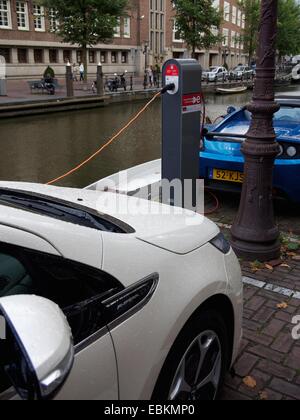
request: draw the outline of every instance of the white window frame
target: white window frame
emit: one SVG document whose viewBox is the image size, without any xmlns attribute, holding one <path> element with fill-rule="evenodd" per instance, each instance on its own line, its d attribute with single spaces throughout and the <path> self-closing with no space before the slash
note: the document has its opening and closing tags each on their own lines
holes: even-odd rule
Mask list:
<svg viewBox="0 0 300 420">
<path fill-rule="evenodd" d="M 48 11 L 48 18 L 50 30 L 50 32 L 54 33 L 58 28 L 59 26 L 59 21 L 56 17 L 55 14 L 56 12 L 54 8 L 50 8 Z"/>
<path fill-rule="evenodd" d="M 236 35 L 237 35 L 235 31 L 231 31 L 231 48 L 235 48 L 236 46 Z"/>
<path fill-rule="evenodd" d="M 229 29 L 225 28 L 223 28 L 223 39 L 222 43 L 223 47 L 229 47 L 229 37 L 230 33 Z"/>
<path fill-rule="evenodd" d="M 231 10 L 230 3 L 226 1 L 224 3 L 224 19 L 226 22 L 230 22 L 230 8 Z"/>
<path fill-rule="evenodd" d="M 45 7 L 37 4 L 33 4 L 33 9 L 34 23 L 34 27 L 36 32 L 45 32 Z"/>
<path fill-rule="evenodd" d="M 232 6 L 232 23 L 236 25 L 237 23 L 237 8 L 236 6 Z"/>
<path fill-rule="evenodd" d="M 128 38 L 127 39 L 131 38 L 131 21 L 130 17 L 125 17 L 123 21 L 123 28 L 124 38 Z"/>
<path fill-rule="evenodd" d="M 177 40 L 176 35 L 178 31 L 176 27 L 176 20 L 173 20 L 173 43 L 184 43 L 184 40 L 180 39 L 178 39 Z"/>
<path fill-rule="evenodd" d="M 213 6 L 216 10 L 220 10 L 220 0 L 213 0 Z"/>
<path fill-rule="evenodd" d="M 28 6 L 28 2 L 26 1 L 18 1 L 16 2 L 16 6 L 17 22 L 18 30 L 23 31 L 29 31 L 29 21 Z M 20 16 L 21 17 L 23 16 L 24 18 L 25 26 L 20 26 L 18 21 Z M 24 11 L 22 11 L 18 10 L 19 5 L 24 5 Z"/>
<path fill-rule="evenodd" d="M 238 9 L 237 25 L 240 27 L 242 26 L 242 11 Z"/>
<path fill-rule="evenodd" d="M 7 10 L 3 9 L 0 9 L 0 13 L 4 14 L 7 13 L 7 17 L 8 25 L 0 25 L 0 29 L 12 29 L 12 25 L 11 8 L 11 4 L 10 0 L 2 0 L 4 4 L 4 2 L 5 2 L 7 6 Z"/>
<path fill-rule="evenodd" d="M 119 17 L 118 22 L 118 23 L 114 30 L 115 30 L 114 37 L 115 38 L 120 38 L 121 36 L 121 20 Z"/>
</svg>

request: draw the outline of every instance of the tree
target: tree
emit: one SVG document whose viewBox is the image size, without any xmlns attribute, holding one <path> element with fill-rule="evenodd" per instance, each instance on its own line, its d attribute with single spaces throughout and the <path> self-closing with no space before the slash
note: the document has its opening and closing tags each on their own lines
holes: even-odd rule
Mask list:
<svg viewBox="0 0 300 420">
<path fill-rule="evenodd" d="M 279 0 L 279 12 L 278 27 L 277 48 L 280 60 L 284 55 L 296 55 L 300 53 L 300 4 L 293 0 Z"/>
<path fill-rule="evenodd" d="M 83 63 L 85 67 L 85 79 L 87 80 L 88 61 L 87 56 L 88 48 L 93 46 L 100 42 L 108 43 L 113 37 L 115 32 L 115 28 L 118 26 L 120 17 L 125 14 L 125 10 L 127 5 L 127 0 L 39 0 L 46 8 L 55 10 L 55 17 L 59 23 L 55 32 L 61 37 L 63 41 L 74 45 L 77 44 L 81 47 L 83 54 Z"/>
<path fill-rule="evenodd" d="M 219 42 L 222 37 L 214 32 L 214 28 L 219 29 L 221 22 L 221 14 L 213 5 L 213 0 L 173 0 L 176 10 L 176 14 L 175 18 L 176 22 L 176 29 L 181 39 L 184 39 L 188 46 L 192 51 L 192 55 L 195 59 L 196 49 L 208 49 Z"/>
<path fill-rule="evenodd" d="M 297 55 L 300 51 L 300 4 L 295 0 L 279 0 L 278 23 L 277 48 L 280 60 L 285 55 Z M 260 0 L 241 0 L 239 4 L 245 15 L 245 27 L 244 34 L 240 37 L 245 46 L 245 50 L 249 56 L 249 62 L 251 62 L 255 54 L 257 44 L 260 16 Z"/>
<path fill-rule="evenodd" d="M 258 34 L 260 18 L 260 0 L 240 0 L 239 5 L 244 14 L 245 18 L 245 28 L 241 36 L 240 40 L 243 42 L 245 51 L 249 58 L 249 66 L 255 55 L 256 50 L 257 46 Z"/>
</svg>

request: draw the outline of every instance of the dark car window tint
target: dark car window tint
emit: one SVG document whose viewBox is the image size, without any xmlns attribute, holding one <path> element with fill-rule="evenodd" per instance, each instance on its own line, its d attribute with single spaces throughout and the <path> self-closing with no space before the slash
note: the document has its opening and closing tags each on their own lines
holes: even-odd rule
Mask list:
<svg viewBox="0 0 300 420">
<path fill-rule="evenodd" d="M 24 294 L 33 294 L 44 297 L 58 304 L 66 314 L 73 333 L 75 344 L 81 342 L 101 328 L 105 323 L 101 316 L 99 303 L 104 297 L 109 296 L 123 289 L 122 285 L 115 279 L 107 274 L 91 267 L 54 256 L 16 247 L 0 247 L 0 297 Z"/>
</svg>

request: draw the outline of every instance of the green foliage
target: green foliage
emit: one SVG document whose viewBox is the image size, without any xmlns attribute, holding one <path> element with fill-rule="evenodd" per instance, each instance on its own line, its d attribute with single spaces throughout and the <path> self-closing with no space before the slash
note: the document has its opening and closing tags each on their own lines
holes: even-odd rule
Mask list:
<svg viewBox="0 0 300 420">
<path fill-rule="evenodd" d="M 66 42 L 73 44 L 78 44 L 82 46 L 91 46 L 95 45 L 99 42 L 108 42 L 113 38 L 114 30 L 118 23 L 118 19 L 124 14 L 127 4 L 127 0 L 42 0 L 43 4 L 48 8 L 53 8 L 56 12 L 56 18 L 60 23 L 56 31 L 59 36 Z"/>
<path fill-rule="evenodd" d="M 287 55 L 296 55 L 300 53 L 300 4 L 293 0 L 279 0 L 279 10 L 278 29 L 277 48 L 280 57 Z"/>
<path fill-rule="evenodd" d="M 44 79 L 46 76 L 50 76 L 51 78 L 55 78 L 55 73 L 52 67 L 48 66 L 45 71 L 43 77 L 44 75 Z"/>
<path fill-rule="evenodd" d="M 95 45 L 101 42 L 108 43 L 113 37 L 121 16 L 125 15 L 125 10 L 127 6 L 127 0 L 39 0 L 46 8 L 55 10 L 56 18 L 59 23 L 56 30 L 57 35 L 59 35 L 63 41 L 74 45 L 77 44 L 81 46 L 83 53 L 83 62 L 85 69 L 85 80 L 87 80 L 88 73 L 87 69 L 88 65 L 87 52 L 87 48 Z"/>
<path fill-rule="evenodd" d="M 200 49 L 208 49 L 219 42 L 223 38 L 219 35 L 215 35 L 212 29 L 214 27 L 218 29 L 221 23 L 221 14 L 213 6 L 213 0 L 174 0 L 174 4 L 176 8 L 176 27 L 180 37 L 185 40 L 187 44 L 192 50 L 194 55 L 197 48 Z"/>
<path fill-rule="evenodd" d="M 259 25 L 260 17 L 260 0 L 242 0 L 238 3 L 241 9 L 245 15 L 245 27 L 243 35 L 241 36 L 241 40 L 244 44 L 244 48 L 249 58 L 249 64 L 255 55 L 256 50 L 257 46 Z"/>
<path fill-rule="evenodd" d="M 279 0 L 278 19 L 277 49 L 280 57 L 287 55 L 296 55 L 300 53 L 300 4 L 293 0 Z M 245 50 L 249 56 L 250 61 L 255 55 L 257 45 L 260 15 L 260 8 L 261 0 L 240 0 L 239 5 L 245 14 L 246 20 L 246 27 L 243 35 L 241 38 L 244 43 Z"/>
</svg>

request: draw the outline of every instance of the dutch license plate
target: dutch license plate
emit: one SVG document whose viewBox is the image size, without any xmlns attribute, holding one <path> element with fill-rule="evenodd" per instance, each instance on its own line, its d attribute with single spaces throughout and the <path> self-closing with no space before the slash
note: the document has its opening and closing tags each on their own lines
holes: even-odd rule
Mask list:
<svg viewBox="0 0 300 420">
<path fill-rule="evenodd" d="M 244 174 L 240 172 L 236 171 L 213 169 L 211 178 L 214 180 L 229 182 L 239 183 L 243 183 L 244 179 Z"/>
</svg>

